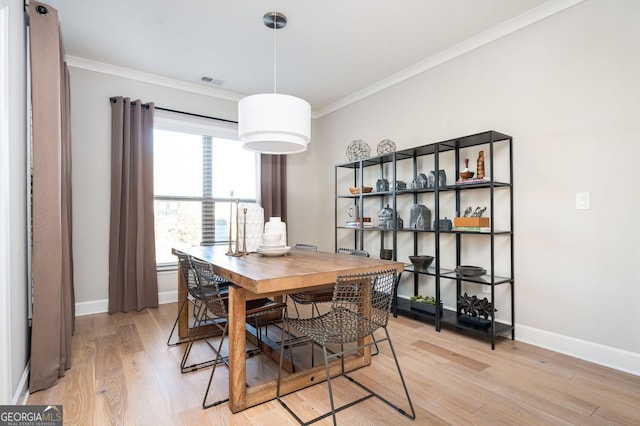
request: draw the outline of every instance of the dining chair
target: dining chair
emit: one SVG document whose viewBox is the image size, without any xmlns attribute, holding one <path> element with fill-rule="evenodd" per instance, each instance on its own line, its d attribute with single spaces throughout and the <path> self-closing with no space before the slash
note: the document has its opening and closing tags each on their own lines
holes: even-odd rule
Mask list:
<svg viewBox="0 0 640 426">
<path fill-rule="evenodd" d="M 316 303 L 326 302 L 332 297 L 328 290 L 320 289 L 322 290 L 312 290 L 303 292 L 293 293 L 288 295 L 294 302 L 294 307 L 298 316 L 299 316 L 298 305 L 312 305 L 312 317 L 313 315 L 313 308 L 317 309 Z M 301 249 L 317 251 L 317 245 L 298 243 L 295 246 L 296 249 Z"/>
<path fill-rule="evenodd" d="M 190 331 L 189 340 L 181 362 L 181 372 L 193 371 L 193 365 L 189 366 L 187 362 L 192 348 L 195 341 L 203 337 L 198 330 L 201 326 L 211 325 L 218 329 L 216 333 L 210 332 L 206 334 L 205 338 L 215 337 L 219 338 L 217 346 L 209 344 L 215 353 L 215 359 L 208 362 L 212 367 L 211 373 L 202 403 L 203 408 L 208 408 L 226 402 L 228 398 L 208 403 L 208 398 L 217 365 L 223 363 L 228 366 L 228 357 L 222 357 L 222 348 L 228 329 L 228 295 L 221 291 L 217 281 L 217 275 L 212 269 L 211 264 L 189 256 L 192 265 L 196 273 L 196 285 L 202 290 L 202 306 L 195 326 Z M 282 302 L 274 302 L 267 298 L 247 301 L 246 314 L 247 321 L 253 321 L 258 341 L 258 351 L 250 351 L 252 355 L 258 353 L 262 350 L 262 335 L 261 326 L 273 321 L 273 313 L 278 312 L 280 316 L 278 321 L 282 320 L 282 314 L 285 310 L 286 304 Z M 206 286 L 217 290 L 212 292 L 203 290 Z"/>
<path fill-rule="evenodd" d="M 311 305 L 311 316 L 321 315 L 318 305 L 322 303 L 326 304 L 332 301 L 333 293 L 333 289 L 320 289 L 290 294 L 289 296 L 294 302 L 294 307 L 299 318 L 300 316 L 298 305 Z M 337 253 L 351 255 L 366 257 L 370 257 L 368 251 L 362 250 L 343 248 L 338 248 Z M 311 355 L 311 364 L 313 367 L 315 360 L 315 353 L 312 348 Z M 379 353 L 378 345 L 375 345 L 376 349 L 375 356 Z M 299 339 L 297 343 L 301 343 L 305 339 Z M 375 343 L 375 337 L 372 336 L 374 341 Z M 305 245 L 311 247 L 316 247 L 309 245 Z"/>
<path fill-rule="evenodd" d="M 342 275 L 337 277 L 329 311 L 319 316 L 311 318 L 289 318 L 285 311 L 281 353 L 276 396 L 281 405 L 301 424 L 309 424 L 332 415 L 334 425 L 337 424 L 336 413 L 372 397 L 376 397 L 410 419 L 415 419 L 415 413 L 393 344 L 387 326 L 397 279 L 396 268 L 378 272 Z M 323 350 L 325 371 L 331 410 L 311 420 L 303 421 L 284 400 L 280 392 L 282 377 L 283 352 L 285 335 L 290 335 L 291 328 L 311 338 L 313 342 L 321 346 Z M 409 413 L 366 386 L 345 372 L 344 363 L 345 355 L 356 352 L 374 344 L 369 338 L 379 329 L 384 329 L 385 337 L 378 340 L 378 344 L 387 341 L 409 406 Z M 329 364 L 334 359 L 341 359 L 341 368 L 339 374 L 366 391 L 367 395 L 339 407 L 335 407 L 333 395 L 331 374 Z M 330 352 L 327 345 L 339 345 L 339 350 Z"/>
<path fill-rule="evenodd" d="M 289 294 L 289 296 L 294 302 L 294 307 L 298 316 L 300 316 L 297 305 L 312 305 L 312 316 L 316 313 L 320 316 L 320 312 L 318 308 L 318 303 L 327 303 L 331 301 L 334 292 L 330 289 L 322 289 L 318 290 L 313 290 Z M 365 250 L 361 250 L 342 248 L 338 248 L 337 253 L 344 254 L 354 255 L 358 256 L 369 257 L 369 253 Z M 296 248 L 312 249 L 317 250 L 316 246 L 308 244 L 296 244 Z"/>
<path fill-rule="evenodd" d="M 178 264 L 179 272 L 182 276 L 186 288 L 185 295 L 180 304 L 176 318 L 167 341 L 167 346 L 174 346 L 186 343 L 185 339 L 174 342 L 170 342 L 174 333 L 180 318 L 182 311 L 189 302 L 193 308 L 193 314 L 196 319 L 202 306 L 202 295 L 200 290 L 196 283 L 197 276 L 190 260 L 190 256 L 175 249 L 175 253 L 178 258 Z M 218 275 L 217 274 L 215 280 L 220 291 L 224 293 L 228 292 L 229 281 Z M 215 288 L 209 288 L 206 284 L 202 287 L 205 292 L 214 292 Z"/>
</svg>

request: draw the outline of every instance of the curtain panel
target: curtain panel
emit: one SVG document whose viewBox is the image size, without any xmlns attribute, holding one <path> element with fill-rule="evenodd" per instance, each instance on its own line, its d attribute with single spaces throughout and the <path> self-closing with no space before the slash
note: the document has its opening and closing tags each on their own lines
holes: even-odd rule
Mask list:
<svg viewBox="0 0 640 426">
<path fill-rule="evenodd" d="M 124 312 L 134 309 L 139 312 L 142 308 L 158 306 L 158 293 L 155 249 L 153 183 L 153 129 L 154 103 L 144 104 L 139 100 L 132 101 L 128 98 L 116 97 L 111 99 L 112 119 L 110 235 L 109 256 L 109 313 Z"/>
<path fill-rule="evenodd" d="M 57 10 L 43 3 L 32 1 L 28 5 L 29 22 L 31 77 L 32 129 L 32 258 L 33 314 L 31 341 L 29 390 L 33 392 L 54 386 L 71 366 L 71 338 L 74 327 L 74 301 L 71 218 L 71 158 L 69 88 L 69 75 L 67 66 L 63 61 L 64 55 L 60 34 Z"/>
<path fill-rule="evenodd" d="M 265 223 L 272 217 L 281 217 L 282 222 L 287 222 L 287 200 L 286 169 L 286 155 L 279 155 L 261 154 L 261 164 L 260 168 L 261 176 L 261 200 L 265 218 Z"/>
</svg>

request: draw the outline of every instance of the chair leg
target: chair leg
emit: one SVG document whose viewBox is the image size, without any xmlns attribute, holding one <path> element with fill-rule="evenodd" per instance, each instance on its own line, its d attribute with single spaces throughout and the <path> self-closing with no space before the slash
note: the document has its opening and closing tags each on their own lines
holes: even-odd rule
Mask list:
<svg viewBox="0 0 640 426">
<path fill-rule="evenodd" d="M 391 350 L 398 374 L 400 378 L 410 410 L 410 414 L 372 390 L 348 375 L 344 374 L 345 377 L 365 390 L 372 396 L 374 396 L 394 409 L 403 415 L 415 421 L 415 411 L 410 398 L 407 386 L 402 373 L 388 330 L 384 327 L 386 338 L 384 338 L 389 344 Z"/>
<path fill-rule="evenodd" d="M 329 394 L 331 409 L 331 413 L 333 420 L 333 424 L 337 426 L 336 413 L 332 391 L 332 390 L 328 357 L 327 351 L 326 344 L 322 344 L 323 350 L 324 360 L 326 375 L 327 383 Z M 342 374 L 344 374 L 344 356 L 341 356 L 342 362 Z M 343 350 L 343 345 L 341 345 L 341 350 Z M 318 421 L 321 418 L 317 418 Z"/>
<path fill-rule="evenodd" d="M 188 300 L 188 297 L 185 297 L 181 304 L 180 308 L 179 308 L 177 316 L 170 333 L 169 337 L 167 341 L 167 346 L 175 346 L 183 343 L 185 342 L 170 343 L 171 339 L 179 321 L 180 316 L 183 309 Z"/>
<path fill-rule="evenodd" d="M 203 339 L 207 339 L 207 337 L 211 337 L 209 334 L 205 333 L 198 334 L 198 330 L 207 317 L 207 307 L 202 307 L 199 311 L 200 314 L 194 325 L 189 331 L 188 343 L 183 354 L 182 360 L 180 365 L 182 373 L 185 373 L 194 371 L 211 366 L 213 362 L 217 363 L 219 360 L 211 360 L 198 363 L 187 366 L 186 364 L 193 344 L 196 340 Z M 222 332 L 223 328 L 217 323 L 214 323 Z M 209 345 L 215 352 L 215 348 L 210 344 Z M 226 328 L 226 321 L 225 326 Z"/>
<path fill-rule="evenodd" d="M 229 398 L 224 399 L 213 402 L 214 403 L 207 404 L 207 400 L 216 368 L 217 365 L 222 358 L 221 355 L 221 349 L 225 338 L 227 333 L 228 326 L 228 322 L 225 322 L 225 324 L 217 349 L 215 349 L 216 353 L 216 358 L 212 368 L 211 374 L 208 383 L 204 396 L 203 403 L 202 402 L 203 410 L 220 404 L 229 401 Z"/>
<path fill-rule="evenodd" d="M 299 423 L 303 423 L 301 419 L 293 412 L 281 398 L 281 382 L 283 366 L 285 333 L 285 326 L 286 328 L 286 334 L 288 337 L 289 342 L 287 345 L 292 366 L 294 365 L 293 358 L 291 341 L 290 328 L 286 318 L 281 329 L 280 352 L 278 375 L 277 379 L 276 398 L 280 403 Z"/>
<path fill-rule="evenodd" d="M 388 405 L 403 415 L 413 420 L 416 418 L 415 411 L 403 376 L 400 367 L 390 336 L 386 328 L 385 329 L 386 337 L 379 342 L 388 341 L 394 360 L 405 394 L 409 407 L 410 413 L 392 403 L 366 386 L 347 374 L 344 370 L 344 345 L 341 345 L 341 352 L 329 355 L 326 345 L 322 345 L 325 365 L 325 370 L 331 407 L 331 411 L 323 414 L 313 419 L 306 421 L 301 420 L 287 405 L 280 397 L 280 383 L 281 365 L 278 376 L 277 399 L 281 404 L 300 424 L 305 425 L 311 424 L 327 417 L 332 416 L 334 425 L 337 425 L 336 413 L 360 403 L 370 398 L 375 397 Z M 336 408 L 333 398 L 331 380 L 329 366 L 329 359 L 337 357 L 341 358 L 342 368 L 341 375 L 367 392 L 368 394 L 341 406 Z M 370 343 L 366 345 L 374 345 L 374 343 Z M 348 349 L 348 353 L 354 349 Z"/>
</svg>

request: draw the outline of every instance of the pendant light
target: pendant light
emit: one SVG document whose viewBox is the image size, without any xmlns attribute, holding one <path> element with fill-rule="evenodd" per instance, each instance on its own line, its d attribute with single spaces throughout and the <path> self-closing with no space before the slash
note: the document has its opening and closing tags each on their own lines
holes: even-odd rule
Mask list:
<svg viewBox="0 0 640 426">
<path fill-rule="evenodd" d="M 238 127 L 239 137 L 245 149 L 266 154 L 291 154 L 305 151 L 310 140 L 310 118 L 311 109 L 310 104 L 304 100 L 296 97 L 276 93 L 277 72 L 276 59 L 276 30 L 286 27 L 287 21 L 286 16 L 278 12 L 268 12 L 263 17 L 263 21 L 266 26 L 273 29 L 274 35 L 274 93 L 258 94 L 245 97 L 238 103 Z"/>
</svg>

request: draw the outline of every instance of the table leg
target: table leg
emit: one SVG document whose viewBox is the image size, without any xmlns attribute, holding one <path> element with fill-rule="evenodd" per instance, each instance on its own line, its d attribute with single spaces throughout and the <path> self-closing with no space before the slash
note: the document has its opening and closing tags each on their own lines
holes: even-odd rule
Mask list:
<svg viewBox="0 0 640 426">
<path fill-rule="evenodd" d="M 246 311 L 246 290 L 235 286 L 229 286 L 229 324 L 228 328 L 229 338 L 229 406 L 231 411 L 235 413 L 247 408 L 246 403 L 246 361 L 245 357 L 246 343 L 245 325 Z"/>
<path fill-rule="evenodd" d="M 178 337 L 181 339 L 186 339 L 189 334 L 189 307 L 187 304 L 180 314 L 178 321 Z M 187 284 L 184 280 L 183 274 L 180 273 L 181 269 L 181 265 L 179 263 L 178 268 L 178 299 L 178 308 L 181 302 L 185 299 L 186 295 L 186 290 Z"/>
</svg>

